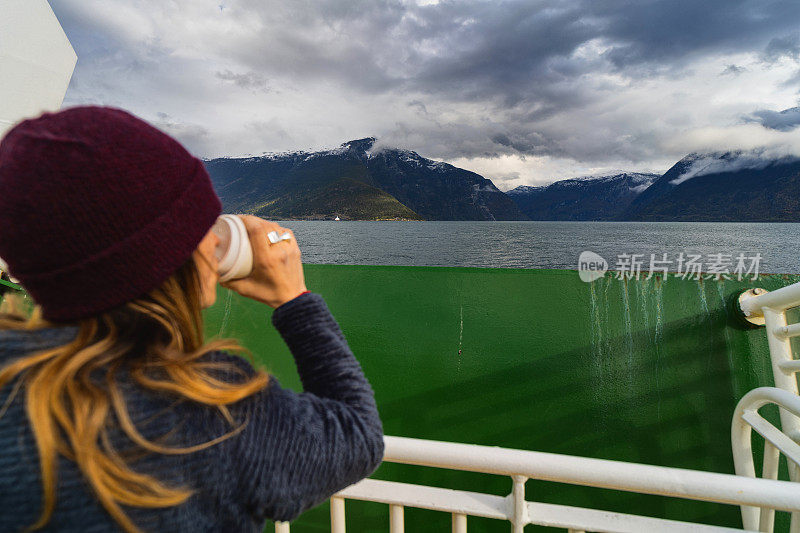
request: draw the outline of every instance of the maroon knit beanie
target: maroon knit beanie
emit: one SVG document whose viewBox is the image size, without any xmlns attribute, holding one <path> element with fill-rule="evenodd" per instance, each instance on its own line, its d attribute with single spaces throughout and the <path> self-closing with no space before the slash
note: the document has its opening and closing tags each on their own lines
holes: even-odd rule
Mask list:
<svg viewBox="0 0 800 533">
<path fill-rule="evenodd" d="M 8 132 L 0 144 L 0 257 L 7 262 L 10 275 L 18 280 L 43 310 L 43 318 L 55 322 L 67 322 L 104 312 L 153 290 L 175 272 L 188 259 L 221 212 L 221 205 L 202 162 L 188 153 L 176 140 L 128 113 L 112 107 L 75 107 L 22 122 Z"/>
</svg>

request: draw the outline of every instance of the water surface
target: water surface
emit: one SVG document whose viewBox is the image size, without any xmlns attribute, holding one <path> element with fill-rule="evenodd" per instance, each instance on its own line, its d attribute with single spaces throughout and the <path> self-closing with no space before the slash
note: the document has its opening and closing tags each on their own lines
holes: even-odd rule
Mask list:
<svg viewBox="0 0 800 533">
<path fill-rule="evenodd" d="M 732 261 L 741 253 L 749 257 L 761 253 L 760 272 L 800 273 L 800 225 L 791 223 L 640 222 L 589 222 L 519 221 L 497 222 L 450 221 L 400 222 L 366 221 L 279 221 L 283 226 L 291 228 L 297 236 L 305 262 L 323 264 L 397 265 L 410 266 L 457 266 L 523 268 L 577 268 L 578 254 L 589 249 L 605 258 L 614 270 L 619 254 L 642 254 L 648 269 L 651 253 L 661 259 L 666 252 L 668 261 L 677 261 L 678 254 L 700 254 L 705 262 L 710 254 L 730 254 Z M 669 270 L 678 270 L 674 264 Z"/>
</svg>

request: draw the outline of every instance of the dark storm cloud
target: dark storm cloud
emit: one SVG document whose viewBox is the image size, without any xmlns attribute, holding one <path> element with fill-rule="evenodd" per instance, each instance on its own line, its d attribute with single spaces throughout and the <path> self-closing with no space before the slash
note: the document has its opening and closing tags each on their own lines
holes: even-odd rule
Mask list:
<svg viewBox="0 0 800 533">
<path fill-rule="evenodd" d="M 607 56 L 619 67 L 633 66 L 645 63 L 664 65 L 682 61 L 699 53 L 745 51 L 761 47 L 768 38 L 795 31 L 800 9 L 800 4 L 791 0 L 778 1 L 744 0 L 681 0 L 632 2 L 617 0 L 606 2 L 588 2 L 582 6 L 589 14 L 606 22 L 601 33 L 615 44 Z"/>
<path fill-rule="evenodd" d="M 764 59 L 770 62 L 774 62 L 783 58 L 788 58 L 796 60 L 800 57 L 800 35 L 796 34 L 771 39 L 764 52 Z"/>
<path fill-rule="evenodd" d="M 746 117 L 745 120 L 751 122 L 756 122 L 761 124 L 767 128 L 779 131 L 790 131 L 800 126 L 800 107 L 795 107 L 778 112 L 770 110 L 759 110 L 753 113 L 751 117 Z"/>
<path fill-rule="evenodd" d="M 216 72 L 216 77 L 225 81 L 229 81 L 242 88 L 257 91 L 269 92 L 268 80 L 262 75 L 256 72 L 251 71 L 246 73 L 240 74 L 235 73 L 229 70 L 227 70 L 220 72 Z"/>
<path fill-rule="evenodd" d="M 800 88 L 800 70 L 796 70 L 794 74 L 782 83 L 782 87 L 789 87 L 791 88 L 796 87 Z"/>
<path fill-rule="evenodd" d="M 455 82 L 467 82 L 472 88 L 488 83 L 494 92 L 508 86 L 525 86 L 538 80 L 533 74 L 544 75 L 550 82 L 573 77 L 603 66 L 592 62 L 568 61 L 569 56 L 581 45 L 593 39 L 603 40 L 611 48 L 602 55 L 619 69 L 647 64 L 665 69 L 698 53 L 745 51 L 760 47 L 770 38 L 766 53 L 769 57 L 800 52 L 797 35 L 775 36 L 795 31 L 800 17 L 800 2 L 751 0 L 678 0 L 630 2 L 589 0 L 569 3 L 560 1 L 448 2 L 425 6 L 402 6 L 398 4 L 384 4 L 385 9 L 339 10 L 320 9 L 320 15 L 346 28 L 370 29 L 352 50 L 356 54 L 379 43 L 388 45 L 387 38 L 401 37 L 390 50 L 412 67 L 405 81 L 434 90 L 451 91 Z M 383 60 L 385 76 L 390 79 L 390 65 Z M 424 47 L 432 47 L 437 52 L 426 55 Z M 360 69 L 365 65 L 350 61 Z"/>
<path fill-rule="evenodd" d="M 581 75 L 611 68 L 638 76 L 645 72 L 669 70 L 702 53 L 762 50 L 769 42 L 765 55 L 769 57 L 794 51 L 792 37 L 774 38 L 795 31 L 800 15 L 800 2 L 751 0 L 673 0 L 633 2 L 619 0 L 566 2 L 553 0 L 492 2 L 480 1 L 443 2 L 421 6 L 388 0 L 350 2 L 328 1 L 303 4 L 303 9 L 290 2 L 278 6 L 256 1 L 248 5 L 266 29 L 257 39 L 226 43 L 233 53 L 253 66 L 291 73 L 305 79 L 331 78 L 361 92 L 417 91 L 465 100 L 499 99 L 504 107 L 530 101 L 573 103 L 577 97 L 559 85 L 577 80 Z M 589 41 L 601 42 L 608 49 L 598 58 L 575 58 L 573 53 Z"/>
<path fill-rule="evenodd" d="M 654 117 L 608 115 L 607 123 L 583 121 L 580 115 L 610 108 L 620 90 L 657 77 L 677 79 L 688 75 L 691 61 L 741 52 L 759 55 L 765 63 L 800 58 L 797 24 L 800 19 L 800 3 L 795 0 L 571 0 L 444 1 L 423 5 L 401 0 L 231 1 L 222 9 L 203 11 L 199 4 L 183 5 L 146 0 L 126 9 L 139 10 L 143 20 L 131 21 L 131 28 L 144 27 L 135 37 L 118 35 L 77 0 L 53 0 L 53 6 L 80 56 L 75 78 L 81 91 L 72 97 L 77 102 L 93 89 L 102 99 L 125 99 L 125 80 L 142 75 L 162 76 L 150 86 L 203 102 L 219 97 L 208 84 L 176 79 L 175 49 L 197 49 L 197 65 L 212 57 L 210 77 L 220 84 L 265 95 L 324 86 L 335 98 L 366 102 L 399 100 L 408 115 L 381 121 L 377 115 L 370 134 L 408 141 L 412 147 L 426 147 L 434 157 L 490 157 L 502 155 L 546 155 L 584 161 L 602 161 L 612 157 L 640 161 L 662 155 L 657 133 L 641 124 Z M 746 71 L 742 65 L 718 67 L 729 79 Z M 210 136 L 196 128 L 190 133 L 197 144 Z M 283 137 L 299 137 L 285 119 Z M 768 124 L 769 116 L 754 114 L 752 119 Z M 313 115 L 303 119 L 325 121 L 325 116 Z M 200 17 L 187 26 L 186 17 Z"/>
<path fill-rule="evenodd" d="M 181 122 L 176 120 L 168 114 L 163 112 L 159 112 L 155 115 L 159 118 L 152 124 L 167 133 L 180 139 L 190 151 L 201 150 L 208 139 L 209 132 L 205 127 L 201 125 Z"/>
<path fill-rule="evenodd" d="M 495 134 L 490 137 L 491 141 L 501 146 L 511 148 L 518 152 L 526 154 L 543 154 L 555 151 L 547 146 L 547 140 L 541 135 L 535 132 L 527 132 L 516 134 L 501 133 Z"/>
<path fill-rule="evenodd" d="M 731 75 L 735 76 L 747 71 L 747 69 L 743 67 L 738 66 L 734 64 L 728 64 L 722 72 L 721 75 Z"/>
<path fill-rule="evenodd" d="M 484 105 L 488 114 L 516 133 L 498 132 L 496 126 L 489 126 L 472 141 L 460 140 L 449 129 L 429 128 L 427 146 L 448 144 L 450 149 L 436 154 L 444 158 L 478 148 L 474 155 L 509 153 L 597 158 L 610 151 L 605 147 L 565 150 L 557 138 L 536 129 L 536 123 L 567 111 L 583 108 L 606 97 L 605 93 L 582 83 L 586 76 L 611 72 L 635 80 L 666 73 L 680 76 L 681 69 L 690 61 L 707 55 L 741 52 L 762 52 L 769 58 L 795 53 L 793 32 L 800 17 L 800 1 L 728 0 L 600 1 L 592 0 L 570 2 L 541 0 L 494 2 L 477 1 L 445 2 L 421 6 L 398 2 L 316 2 L 298 15 L 295 6 L 276 9 L 252 7 L 277 34 L 261 44 L 237 49 L 239 55 L 256 68 L 284 70 L 309 81 L 317 79 L 333 80 L 365 97 L 370 94 L 420 94 L 416 100 L 430 110 L 430 102 L 473 103 Z M 726 73 L 737 73 L 741 67 L 726 69 Z"/>
</svg>

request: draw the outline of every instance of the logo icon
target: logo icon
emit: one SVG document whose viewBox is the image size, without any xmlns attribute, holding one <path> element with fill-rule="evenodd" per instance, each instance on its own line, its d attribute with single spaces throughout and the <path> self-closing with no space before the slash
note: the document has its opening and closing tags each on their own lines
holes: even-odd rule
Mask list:
<svg viewBox="0 0 800 533">
<path fill-rule="evenodd" d="M 603 277 L 608 269 L 608 263 L 603 257 L 591 251 L 582 251 L 579 257 L 578 264 L 578 268 L 580 279 L 585 282 L 590 282 Z"/>
</svg>

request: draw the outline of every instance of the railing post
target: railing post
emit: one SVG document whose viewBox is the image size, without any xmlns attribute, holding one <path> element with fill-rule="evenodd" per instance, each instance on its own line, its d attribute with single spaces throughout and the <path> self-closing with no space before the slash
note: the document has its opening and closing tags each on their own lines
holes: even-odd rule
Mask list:
<svg viewBox="0 0 800 533">
<path fill-rule="evenodd" d="M 396 505 L 392 504 L 390 507 L 390 533 L 404 533 L 404 507 L 400 505 Z"/>
<path fill-rule="evenodd" d="M 345 522 L 345 502 L 343 498 L 337 497 L 332 497 L 330 500 L 331 524 L 331 533 L 346 533 Z"/>
<path fill-rule="evenodd" d="M 467 533 L 467 516 L 463 514 L 453 513 L 452 516 L 452 533 Z"/>
<path fill-rule="evenodd" d="M 765 439 L 764 444 L 764 449 L 762 471 L 762 478 L 767 479 L 777 479 L 779 463 L 780 453 L 778 449 Z M 760 508 L 759 531 L 766 533 L 773 533 L 774 525 L 775 510 L 765 507 Z"/>
<path fill-rule="evenodd" d="M 526 476 L 516 475 L 512 476 L 513 482 L 513 488 L 511 496 L 512 500 L 512 533 L 524 533 L 524 527 L 529 521 L 527 505 L 525 498 L 525 483 L 527 480 Z"/>
<path fill-rule="evenodd" d="M 785 310 L 774 310 L 770 308 L 763 308 L 763 312 L 773 370 L 774 386 L 798 395 L 797 376 L 793 373 L 787 375 L 781 368 L 781 364 L 794 360 L 790 339 L 776 337 L 775 332 L 778 328 L 787 326 Z M 800 419 L 780 408 L 781 430 L 797 442 L 796 435 L 800 434 Z M 793 512 L 791 516 L 790 532 L 794 533 L 800 531 L 800 514 Z M 789 460 L 788 465 L 789 476 L 792 481 L 796 482 L 800 481 L 798 467 Z"/>
</svg>

